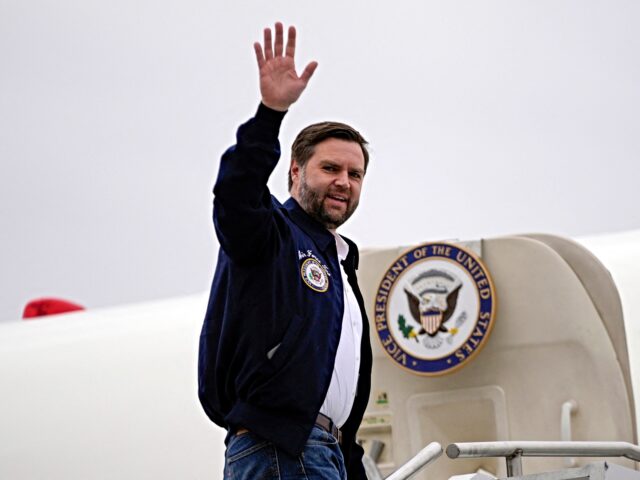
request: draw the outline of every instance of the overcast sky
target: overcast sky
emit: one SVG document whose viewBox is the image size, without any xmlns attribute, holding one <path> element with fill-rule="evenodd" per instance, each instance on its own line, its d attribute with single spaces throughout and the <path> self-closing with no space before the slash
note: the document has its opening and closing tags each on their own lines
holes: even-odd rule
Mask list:
<svg viewBox="0 0 640 480">
<path fill-rule="evenodd" d="M 305 94 L 287 116 L 282 132 L 283 159 L 269 181 L 273 194 L 285 200 L 289 145 L 299 129 L 311 122 L 329 119 L 351 122 L 370 140 L 372 156 L 359 211 L 341 230 L 364 247 L 453 238 L 468 240 L 510 233 L 543 232 L 571 236 L 640 228 L 638 176 L 640 152 L 640 3 L 632 0 L 443 1 L 385 2 L 331 0 L 317 3 L 288 0 L 220 2 L 197 0 L 57 0 L 0 1 L 0 261 L 0 321 L 18 320 L 27 300 L 42 296 L 60 296 L 92 308 L 204 291 L 209 287 L 218 246 L 211 225 L 211 192 L 221 152 L 233 142 L 236 126 L 254 114 L 259 98 L 252 43 L 261 38 L 261 28 L 278 20 L 299 27 L 298 66 L 316 59 L 320 65 Z"/>
</svg>

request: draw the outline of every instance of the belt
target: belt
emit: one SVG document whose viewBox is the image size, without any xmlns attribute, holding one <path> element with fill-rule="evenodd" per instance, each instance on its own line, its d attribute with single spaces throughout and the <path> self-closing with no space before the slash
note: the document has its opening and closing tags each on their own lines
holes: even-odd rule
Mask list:
<svg viewBox="0 0 640 480">
<path fill-rule="evenodd" d="M 342 434 L 341 430 L 337 427 L 329 417 L 321 413 L 319 413 L 316 419 L 315 425 L 319 426 L 321 428 L 332 435 L 337 439 L 339 444 L 342 444 Z"/>
<path fill-rule="evenodd" d="M 329 417 L 321 413 L 319 413 L 316 419 L 315 425 L 317 425 L 328 433 L 332 435 L 337 439 L 339 444 L 342 444 L 342 434 L 341 430 L 337 427 Z M 238 435 L 242 435 L 249 432 L 246 428 L 240 427 L 234 432 Z"/>
</svg>

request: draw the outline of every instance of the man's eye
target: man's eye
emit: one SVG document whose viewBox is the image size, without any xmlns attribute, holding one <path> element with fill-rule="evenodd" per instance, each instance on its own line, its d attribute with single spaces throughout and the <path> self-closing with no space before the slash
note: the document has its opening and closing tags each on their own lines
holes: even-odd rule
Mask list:
<svg viewBox="0 0 640 480">
<path fill-rule="evenodd" d="M 326 171 L 332 172 L 336 170 L 335 167 L 329 166 L 325 166 L 324 169 Z"/>
<path fill-rule="evenodd" d="M 355 179 L 360 179 L 362 176 L 362 174 L 358 172 L 352 172 L 351 171 L 350 176 Z"/>
</svg>

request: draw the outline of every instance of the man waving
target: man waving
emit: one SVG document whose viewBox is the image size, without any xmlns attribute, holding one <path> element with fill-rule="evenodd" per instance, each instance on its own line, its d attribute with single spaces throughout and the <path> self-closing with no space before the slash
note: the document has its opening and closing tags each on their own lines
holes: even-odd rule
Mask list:
<svg viewBox="0 0 640 480">
<path fill-rule="evenodd" d="M 274 41 L 271 29 L 264 29 L 264 44 L 254 43 L 260 77 L 261 102 L 254 117 L 238 128 L 237 143 L 223 154 L 214 190 L 214 227 L 221 246 L 200 341 L 199 372 L 199 396 L 205 411 L 213 422 L 227 429 L 224 478 L 245 479 L 296 477 L 314 479 L 365 479 L 361 448 L 354 439 L 368 401 L 372 361 L 368 325 L 362 297 L 357 284 L 358 251 L 355 243 L 335 232 L 357 208 L 369 157 L 365 140 L 353 127 L 337 122 L 316 123 L 301 130 L 293 144 L 289 174 L 290 197 L 283 205 L 269 193 L 267 182 L 280 157 L 279 128 L 287 111 L 303 93 L 318 64 L 311 61 L 299 76 L 295 67 L 296 28 L 290 26 L 285 47 L 283 25 L 276 23 Z"/>
</svg>

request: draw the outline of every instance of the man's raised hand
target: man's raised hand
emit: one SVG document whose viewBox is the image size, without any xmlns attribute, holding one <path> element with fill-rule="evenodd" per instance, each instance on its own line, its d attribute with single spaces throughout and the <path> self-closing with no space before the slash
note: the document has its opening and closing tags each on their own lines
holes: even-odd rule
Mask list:
<svg viewBox="0 0 640 480">
<path fill-rule="evenodd" d="M 264 49 L 259 42 L 253 43 L 259 68 L 261 96 L 263 104 L 275 110 L 286 111 L 299 97 L 306 87 L 318 64 L 314 61 L 309 63 L 299 77 L 295 68 L 294 58 L 296 45 L 296 31 L 294 26 L 289 26 L 286 48 L 284 48 L 283 25 L 278 21 L 275 25 L 275 42 L 272 46 L 272 33 L 270 28 L 264 28 Z"/>
</svg>

